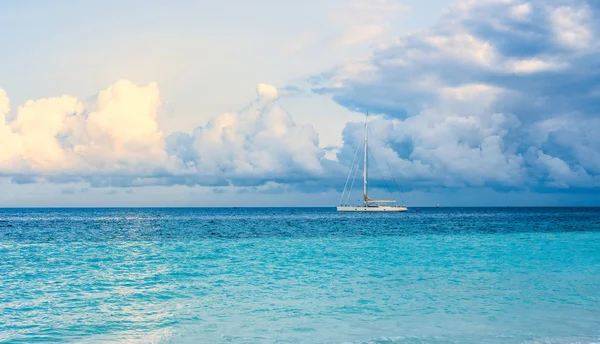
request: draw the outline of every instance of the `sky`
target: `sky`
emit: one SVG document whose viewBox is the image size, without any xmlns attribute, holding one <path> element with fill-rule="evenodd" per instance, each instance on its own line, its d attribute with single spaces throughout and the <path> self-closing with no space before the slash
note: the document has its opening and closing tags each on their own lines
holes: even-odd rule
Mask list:
<svg viewBox="0 0 600 344">
<path fill-rule="evenodd" d="M 289 2 L 270 0 L 187 1 L 172 3 L 161 1 L 6 1 L 0 2 L 0 30 L 3 38 L 0 59 L 0 207 L 263 206 L 336 206 L 362 138 L 364 114 L 370 112 L 370 150 L 376 171 L 370 171 L 370 194 L 384 196 L 391 180 L 400 185 L 407 206 L 599 206 L 600 202 L 600 5 L 596 0 L 340 0 Z"/>
</svg>

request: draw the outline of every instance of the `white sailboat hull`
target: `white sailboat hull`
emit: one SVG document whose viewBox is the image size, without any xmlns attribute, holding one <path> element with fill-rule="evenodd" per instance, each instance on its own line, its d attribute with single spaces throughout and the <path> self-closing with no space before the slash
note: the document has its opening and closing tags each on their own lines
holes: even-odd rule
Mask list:
<svg viewBox="0 0 600 344">
<path fill-rule="evenodd" d="M 360 206 L 337 206 L 337 211 L 340 212 L 406 212 L 409 208 L 402 206 L 372 206 L 368 207 Z"/>
</svg>

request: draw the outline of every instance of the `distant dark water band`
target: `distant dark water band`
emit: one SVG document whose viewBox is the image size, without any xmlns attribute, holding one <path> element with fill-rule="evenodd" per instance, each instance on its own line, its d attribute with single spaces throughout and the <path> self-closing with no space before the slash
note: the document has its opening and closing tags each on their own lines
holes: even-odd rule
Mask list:
<svg viewBox="0 0 600 344">
<path fill-rule="evenodd" d="M 88 241 L 95 242 L 118 241 L 159 241 L 241 239 L 247 238 L 364 237 L 434 235 L 506 234 L 517 233 L 600 232 L 600 208 L 420 208 L 421 212 L 412 212 L 401 214 L 343 214 L 329 208 L 207 208 L 167 209 L 0 209 L 0 242 L 53 242 Z"/>
</svg>

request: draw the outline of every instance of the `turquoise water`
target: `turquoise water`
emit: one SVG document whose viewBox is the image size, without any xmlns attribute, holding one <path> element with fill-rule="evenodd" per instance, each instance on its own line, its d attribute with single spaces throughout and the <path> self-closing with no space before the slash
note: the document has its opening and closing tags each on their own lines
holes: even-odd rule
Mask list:
<svg viewBox="0 0 600 344">
<path fill-rule="evenodd" d="M 600 343 L 600 208 L 536 209 L 424 209 L 403 214 L 338 214 L 332 209 L 0 209 L 0 342 L 11 343 L 472 343 Z"/>
</svg>

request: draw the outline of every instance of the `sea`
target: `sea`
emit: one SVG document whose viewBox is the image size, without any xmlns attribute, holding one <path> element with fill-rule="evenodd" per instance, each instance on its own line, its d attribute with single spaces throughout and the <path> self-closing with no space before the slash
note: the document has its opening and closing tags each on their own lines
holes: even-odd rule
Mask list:
<svg viewBox="0 0 600 344">
<path fill-rule="evenodd" d="M 434 343 L 517 343 L 580 344 L 600 343 L 600 208 L 412 208 L 406 213 L 339 213 L 330 208 L 0 209 L 0 343 Z"/>
</svg>

